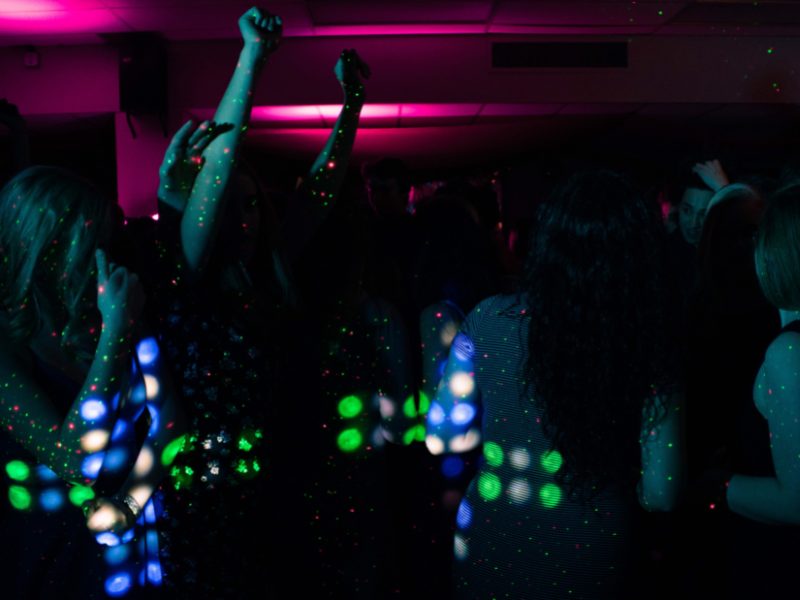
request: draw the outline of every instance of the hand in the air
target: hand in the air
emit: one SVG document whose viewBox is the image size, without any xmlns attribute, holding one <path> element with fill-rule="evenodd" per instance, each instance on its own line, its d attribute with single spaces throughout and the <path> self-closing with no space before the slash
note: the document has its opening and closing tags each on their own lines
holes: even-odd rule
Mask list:
<svg viewBox="0 0 800 600">
<path fill-rule="evenodd" d="M 210 121 L 205 121 L 196 127 L 190 119 L 178 131 L 172 139 L 159 170 L 159 186 L 158 195 L 159 199 L 181 212 L 184 210 L 196 178 L 204 163 L 203 152 L 211 142 L 223 132 L 230 130 L 230 125 L 218 125 Z"/>
<path fill-rule="evenodd" d="M 719 160 L 715 159 L 714 160 L 698 163 L 693 166 L 692 171 L 699 176 L 708 187 L 715 192 L 728 185 L 730 182 Z"/>
<path fill-rule="evenodd" d="M 282 21 L 279 16 L 273 15 L 264 9 L 253 7 L 239 18 L 239 28 L 245 45 L 257 49 L 261 59 L 275 51 L 279 46 L 282 34 Z"/>
<path fill-rule="evenodd" d="M 115 334 L 123 334 L 131 331 L 137 324 L 142 314 L 146 299 L 144 291 L 137 275 L 129 272 L 126 268 L 108 262 L 107 256 L 103 250 L 97 249 L 96 254 L 98 291 L 97 306 L 102 316 L 104 328 L 110 328 Z"/>
<path fill-rule="evenodd" d="M 370 79 L 371 71 L 368 65 L 360 58 L 355 49 L 344 49 L 341 54 L 334 68 L 334 72 L 341 85 L 347 85 L 362 84 L 362 79 Z"/>
</svg>

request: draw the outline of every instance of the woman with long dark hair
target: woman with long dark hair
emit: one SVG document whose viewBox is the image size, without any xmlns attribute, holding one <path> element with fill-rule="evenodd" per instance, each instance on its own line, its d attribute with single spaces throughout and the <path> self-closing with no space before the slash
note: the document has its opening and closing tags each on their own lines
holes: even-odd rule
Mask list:
<svg viewBox="0 0 800 600">
<path fill-rule="evenodd" d="M 445 373 L 428 416 L 426 445 L 434 453 L 466 451 L 482 443 L 484 461 L 459 508 L 455 544 L 455 583 L 458 597 L 532 598 L 561 597 L 586 598 L 619 597 L 631 536 L 630 520 L 637 491 L 640 503 L 649 510 L 669 510 L 675 505 L 681 478 L 678 402 L 674 398 L 673 355 L 668 328 L 669 300 L 662 271 L 662 234 L 657 213 L 620 176 L 603 172 L 573 177 L 541 208 L 533 238 L 523 293 L 485 299 L 468 316 L 452 345 Z"/>
</svg>

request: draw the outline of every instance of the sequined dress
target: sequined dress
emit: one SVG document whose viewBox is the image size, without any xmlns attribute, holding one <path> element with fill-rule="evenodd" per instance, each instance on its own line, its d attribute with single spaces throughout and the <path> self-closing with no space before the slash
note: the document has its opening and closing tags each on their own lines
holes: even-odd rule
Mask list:
<svg viewBox="0 0 800 600">
<path fill-rule="evenodd" d="M 130 222 L 130 236 L 141 245 L 134 258 L 142 264 L 138 272 L 146 272 L 150 318 L 155 324 L 187 420 L 186 441 L 161 486 L 164 497 L 164 511 L 159 529 L 165 589 L 179 597 L 235 598 L 262 597 L 267 589 L 268 552 L 266 515 L 271 514 L 265 484 L 269 462 L 266 456 L 267 420 L 271 361 L 264 355 L 264 332 L 239 318 L 250 307 L 260 310 L 254 294 L 224 292 L 210 280 L 192 281 L 185 277 L 178 238 L 180 215 L 162 204 L 158 223 Z"/>
</svg>

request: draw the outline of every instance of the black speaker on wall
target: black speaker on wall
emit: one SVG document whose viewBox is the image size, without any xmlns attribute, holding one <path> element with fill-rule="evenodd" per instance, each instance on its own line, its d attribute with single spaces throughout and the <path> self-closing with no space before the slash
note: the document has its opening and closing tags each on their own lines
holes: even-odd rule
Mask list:
<svg viewBox="0 0 800 600">
<path fill-rule="evenodd" d="M 120 111 L 133 115 L 164 115 L 167 110 L 167 55 L 165 41 L 156 33 L 137 33 L 113 35 L 113 42 L 119 48 L 119 87 Z"/>
</svg>

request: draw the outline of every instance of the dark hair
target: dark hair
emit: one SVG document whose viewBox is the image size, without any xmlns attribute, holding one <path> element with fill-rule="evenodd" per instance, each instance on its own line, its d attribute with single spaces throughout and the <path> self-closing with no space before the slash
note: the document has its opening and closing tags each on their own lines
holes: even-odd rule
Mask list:
<svg viewBox="0 0 800 600">
<path fill-rule="evenodd" d="M 495 263 L 491 241 L 487 233 L 476 221 L 465 199 L 453 197 L 436 197 L 420 207 L 415 216 L 420 225 L 422 237 L 417 253 L 413 294 L 416 305 L 420 310 L 435 302 L 446 300 L 455 302 L 466 314 L 481 300 L 497 292 L 497 275 L 498 267 Z"/>
<path fill-rule="evenodd" d="M 541 206 L 533 234 L 523 287 L 529 298 L 531 314 L 527 370 L 535 404 L 542 410 L 542 426 L 552 445 L 564 458 L 564 467 L 557 476 L 579 498 L 590 499 L 610 484 L 634 485 L 641 471 L 639 444 L 644 403 L 649 399 L 660 418 L 659 394 L 672 382 L 674 354 L 667 334 L 670 302 L 665 289 L 663 232 L 656 205 L 646 203 L 621 176 L 605 171 L 574 176 Z"/>
<path fill-rule="evenodd" d="M 364 165 L 362 172 L 362 176 L 372 189 L 385 189 L 395 186 L 402 193 L 407 193 L 411 185 L 410 180 L 410 176 L 408 168 L 402 160 L 394 158 L 383 158 L 376 162 Z"/>
</svg>

